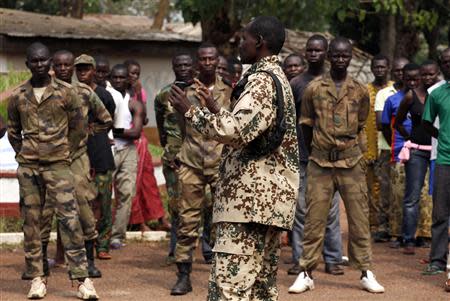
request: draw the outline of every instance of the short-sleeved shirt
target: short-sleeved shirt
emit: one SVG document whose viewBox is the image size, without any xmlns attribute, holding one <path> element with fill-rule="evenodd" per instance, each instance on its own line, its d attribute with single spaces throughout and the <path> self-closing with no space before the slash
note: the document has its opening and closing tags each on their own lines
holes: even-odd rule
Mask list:
<svg viewBox="0 0 450 301">
<path fill-rule="evenodd" d="M 399 162 L 398 155 L 404 145 L 405 141 L 403 137 L 398 131 L 393 128 L 395 122 L 395 118 L 397 114 L 400 104 L 406 94 L 402 91 L 398 91 L 397 93 L 387 98 L 384 107 L 382 115 L 382 124 L 391 126 L 393 130 L 393 134 L 391 146 L 391 161 Z M 408 116 L 404 121 L 403 125 L 406 131 L 410 134 L 412 125 L 411 121 Z"/>
<path fill-rule="evenodd" d="M 393 95 L 398 92 L 397 91 L 393 85 L 391 85 L 379 91 L 376 96 L 375 101 L 374 111 L 377 112 L 382 112 L 384 108 L 385 103 L 388 97 L 389 97 Z M 391 150 L 391 146 L 388 144 L 383 135 L 381 131 L 379 131 L 378 134 L 378 149 L 381 150 Z"/>
<path fill-rule="evenodd" d="M 362 152 L 360 148 L 359 134 L 364 128 L 369 111 L 369 95 L 366 87 L 349 76 L 348 75 L 337 94 L 336 86 L 329 73 L 328 73 L 314 80 L 308 85 L 303 94 L 300 123 L 309 126 L 313 128 L 312 149 L 310 159 L 319 165 L 323 167 L 351 168 L 357 164 L 362 157 Z M 355 150 L 355 154 L 351 156 L 333 161 L 327 160 L 323 154 L 332 151 L 342 152 L 351 150 Z"/>
<path fill-rule="evenodd" d="M 437 148 L 438 142 L 436 138 L 432 137 L 432 148 L 430 158 L 430 160 L 436 160 L 437 158 Z M 430 94 L 436 89 L 442 85 L 446 83 L 446 81 L 445 80 L 441 80 L 427 89 L 428 95 Z M 437 117 L 434 122 L 434 127 L 439 128 L 439 118 Z"/>
<path fill-rule="evenodd" d="M 433 123 L 438 116 L 439 118 L 440 126 L 439 130 L 438 141 L 437 164 L 446 165 L 450 165 L 450 83 L 448 82 L 436 89 L 428 96 L 423 115 L 423 120 Z"/>
</svg>

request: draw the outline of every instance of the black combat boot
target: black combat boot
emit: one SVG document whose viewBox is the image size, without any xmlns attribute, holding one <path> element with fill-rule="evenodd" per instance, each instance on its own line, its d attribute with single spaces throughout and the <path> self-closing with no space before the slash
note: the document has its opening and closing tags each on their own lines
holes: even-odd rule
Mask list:
<svg viewBox="0 0 450 301">
<path fill-rule="evenodd" d="M 101 278 L 102 276 L 101 272 L 95 267 L 94 260 L 94 240 L 86 240 L 85 242 L 86 254 L 88 266 L 88 273 L 90 278 Z"/>
<path fill-rule="evenodd" d="M 45 277 L 47 277 L 50 275 L 50 271 L 48 261 L 48 257 L 47 252 L 48 242 L 42 243 L 42 248 L 43 266 L 43 272 Z"/>
<path fill-rule="evenodd" d="M 192 288 L 190 279 L 190 275 L 192 267 L 192 263 L 190 262 L 177 263 L 178 272 L 177 275 L 177 281 L 175 285 L 172 289 L 171 291 L 171 295 L 184 295 L 192 291 Z"/>
</svg>

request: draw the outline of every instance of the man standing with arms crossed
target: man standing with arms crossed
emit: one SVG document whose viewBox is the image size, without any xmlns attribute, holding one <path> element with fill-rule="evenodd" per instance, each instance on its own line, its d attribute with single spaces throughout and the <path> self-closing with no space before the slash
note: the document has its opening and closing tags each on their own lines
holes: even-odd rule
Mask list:
<svg viewBox="0 0 450 301">
<path fill-rule="evenodd" d="M 48 48 L 40 43 L 34 43 L 28 47 L 26 64 L 32 74 L 31 80 L 21 86 L 10 99 L 8 106 L 8 138 L 15 151 L 19 167 L 17 172 L 20 188 L 20 197 L 21 213 L 23 218 L 24 246 L 26 270 L 22 278 L 33 279 L 28 295 L 29 299 L 42 299 L 46 294 L 46 282 L 44 278 L 40 227 L 45 194 L 46 196 L 45 204 L 55 209 L 58 221 L 61 226 L 61 235 L 72 279 L 78 280 L 78 297 L 84 299 L 99 299 L 93 284 L 88 277 L 86 254 L 84 247 L 83 233 L 79 219 L 77 205 L 74 195 L 73 176 L 70 169 L 71 153 L 75 152 L 83 135 L 83 120 L 81 103 L 71 86 L 62 82 L 57 82 L 48 75 L 51 60 Z"/>
<path fill-rule="evenodd" d="M 373 293 L 384 293 L 384 288 L 377 282 L 371 270 L 371 249 L 367 187 L 365 176 L 365 163 L 362 159 L 364 146 L 360 144 L 359 136 L 364 129 L 369 110 L 369 98 L 366 88 L 347 74 L 347 69 L 352 58 L 352 46 L 349 40 L 344 38 L 336 38 L 330 42 L 328 57 L 331 67 L 330 73 L 322 76 L 312 81 L 303 93 L 301 116 L 300 120 L 307 147 L 311 150 L 307 171 L 309 177 L 306 200 L 307 208 L 305 222 L 304 251 L 300 261 L 301 272 L 294 283 L 289 289 L 289 293 L 300 293 L 314 289 L 312 270 L 316 267 L 318 258 L 323 244 L 323 240 L 328 213 L 334 193 L 338 190 L 345 204 L 349 225 L 349 264 L 361 271 L 361 278 L 360 283 L 363 289 Z"/>
<path fill-rule="evenodd" d="M 240 49 L 243 64 L 253 64 L 233 91 L 233 107 L 231 112 L 220 107 L 206 87 L 201 87 L 200 94 L 206 103 L 206 108 L 192 105 L 181 90 L 173 86 L 169 99 L 177 110 L 184 115 L 188 123 L 204 135 L 225 144 L 219 174 L 219 180 L 214 202 L 213 222 L 216 226 L 216 242 L 214 248 L 215 256 L 208 289 L 208 300 L 278 300 L 278 291 L 276 285 L 276 277 L 280 251 L 280 239 L 282 231 L 292 227 L 299 180 L 299 167 L 294 103 L 290 86 L 282 70 L 277 56 L 284 43 L 285 33 L 283 24 L 276 17 L 257 17 L 244 28 Z"/>
<path fill-rule="evenodd" d="M 303 73 L 293 78 L 290 83 L 292 88 L 296 110 L 297 130 L 297 134 L 299 145 L 300 167 L 300 184 L 299 197 L 296 208 L 294 224 L 292 232 L 292 249 L 294 265 L 288 270 L 288 274 L 297 276 L 300 272 L 299 260 L 303 251 L 303 240 L 306 204 L 305 201 L 307 176 L 306 172 L 309 152 L 305 144 L 304 138 L 302 134 L 300 123 L 302 96 L 305 89 L 311 81 L 325 73 L 325 66 L 324 66 L 328 48 L 328 41 L 321 35 L 313 35 L 308 40 L 306 44 L 305 55 L 308 65 L 308 69 Z M 323 255 L 325 263 L 325 272 L 334 275 L 342 275 L 345 271 L 337 264 L 342 262 L 342 237 L 340 229 L 339 210 L 340 195 L 336 193 L 333 198 L 332 203 L 328 217 L 324 241 Z"/>
</svg>

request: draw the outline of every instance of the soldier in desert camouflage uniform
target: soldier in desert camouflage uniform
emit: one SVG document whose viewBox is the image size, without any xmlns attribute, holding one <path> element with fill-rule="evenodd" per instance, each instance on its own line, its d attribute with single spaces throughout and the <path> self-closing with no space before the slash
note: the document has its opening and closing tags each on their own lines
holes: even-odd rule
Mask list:
<svg viewBox="0 0 450 301">
<path fill-rule="evenodd" d="M 219 181 L 214 195 L 213 220 L 216 227 L 215 257 L 212 268 L 208 290 L 208 300 L 277 300 L 276 274 L 280 251 L 280 237 L 283 229 L 292 229 L 299 179 L 299 166 L 294 102 L 289 83 L 281 68 L 277 55 L 283 46 L 285 35 L 284 28 L 280 21 L 273 17 L 258 17 L 243 30 L 243 40 L 240 46 L 241 62 L 253 65 L 237 85 L 233 93 L 231 112 L 221 108 L 214 100 L 207 88 L 201 87 L 199 92 L 207 107 L 202 108 L 191 104 L 181 90 L 173 86 L 169 99 L 177 110 L 184 115 L 187 122 L 204 135 L 225 144 L 219 172 Z"/>
<path fill-rule="evenodd" d="M 366 88 L 346 73 L 352 57 L 352 46 L 349 40 L 344 38 L 336 38 L 330 42 L 328 57 L 331 67 L 330 72 L 312 81 L 305 90 L 303 97 L 300 121 L 306 144 L 310 149 L 310 158 L 307 169 L 308 178 L 306 202 L 307 208 L 305 220 L 304 251 L 300 261 L 301 272 L 294 283 L 288 290 L 292 293 L 301 293 L 314 288 L 311 272 L 316 266 L 322 249 L 327 217 L 334 192 L 339 191 L 346 207 L 349 225 L 349 263 L 362 272 L 361 281 L 362 288 L 374 293 L 381 293 L 385 290 L 376 280 L 371 270 L 371 251 L 369 221 L 369 209 L 367 185 L 365 175 L 366 167 L 362 152 L 367 148 L 362 143 L 359 138 L 364 129 L 369 111 L 369 96 Z"/>
<path fill-rule="evenodd" d="M 107 131 L 112 125 L 112 118 L 101 101 L 92 89 L 88 86 L 79 82 L 74 82 L 72 86 L 80 99 L 81 103 L 83 122 L 83 136 L 74 152 L 72 154 L 72 162 L 70 166 L 74 179 L 75 195 L 79 210 L 80 220 L 84 235 L 89 276 L 93 278 L 101 277 L 101 272 L 95 267 L 94 260 L 94 242 L 97 237 L 96 226 L 96 221 L 91 206 L 92 202 L 96 196 L 95 184 L 90 173 L 91 166 L 87 152 L 87 143 L 89 131 L 97 132 Z M 65 50 L 57 51 L 53 56 L 53 69 L 56 77 L 55 81 L 62 82 L 71 85 L 74 71 L 74 57 L 72 53 Z M 43 216 L 41 224 L 41 232 L 44 260 L 44 273 L 49 274 L 46 262 L 48 241 L 49 241 L 54 208 L 50 205 L 44 207 Z M 88 124 L 88 115 L 91 114 L 95 116 L 95 120 L 93 124 Z"/>
<path fill-rule="evenodd" d="M 22 277 L 26 279 L 33 279 L 28 298 L 43 298 L 46 293 L 46 282 L 42 279 L 44 275 L 43 268 L 40 228 L 45 196 L 45 205 L 55 209 L 57 218 L 61 226 L 61 236 L 69 266 L 71 278 L 79 280 L 78 297 L 98 299 L 92 283 L 88 278 L 86 256 L 82 228 L 79 220 L 77 203 L 74 197 L 73 175 L 70 169 L 71 155 L 77 148 L 84 134 L 82 110 L 80 101 L 72 87 L 64 82 L 52 80 L 48 73 L 51 61 L 48 48 L 39 43 L 34 43 L 27 50 L 27 59 L 26 63 L 32 74 L 32 78 L 18 89 L 10 99 L 8 106 L 8 138 L 15 151 L 19 167 L 17 172 L 20 188 L 20 206 L 23 219 L 24 243 L 26 270 Z"/>
</svg>

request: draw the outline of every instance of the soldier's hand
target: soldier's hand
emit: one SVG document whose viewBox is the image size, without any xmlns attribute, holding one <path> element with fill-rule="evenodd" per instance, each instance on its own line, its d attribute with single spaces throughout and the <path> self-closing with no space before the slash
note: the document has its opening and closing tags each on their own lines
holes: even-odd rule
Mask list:
<svg viewBox="0 0 450 301">
<path fill-rule="evenodd" d="M 188 100 L 184 91 L 175 85 L 172 85 L 171 88 L 170 94 L 168 98 L 171 104 L 177 111 L 183 115 L 188 111 L 191 106 L 191 104 L 189 100 Z"/>
<path fill-rule="evenodd" d="M 198 88 L 196 90 L 201 100 L 203 106 L 206 106 L 211 113 L 215 114 L 219 112 L 220 108 L 217 103 L 214 99 L 211 91 L 205 86 L 197 79 L 193 80 L 198 84 Z"/>
</svg>

